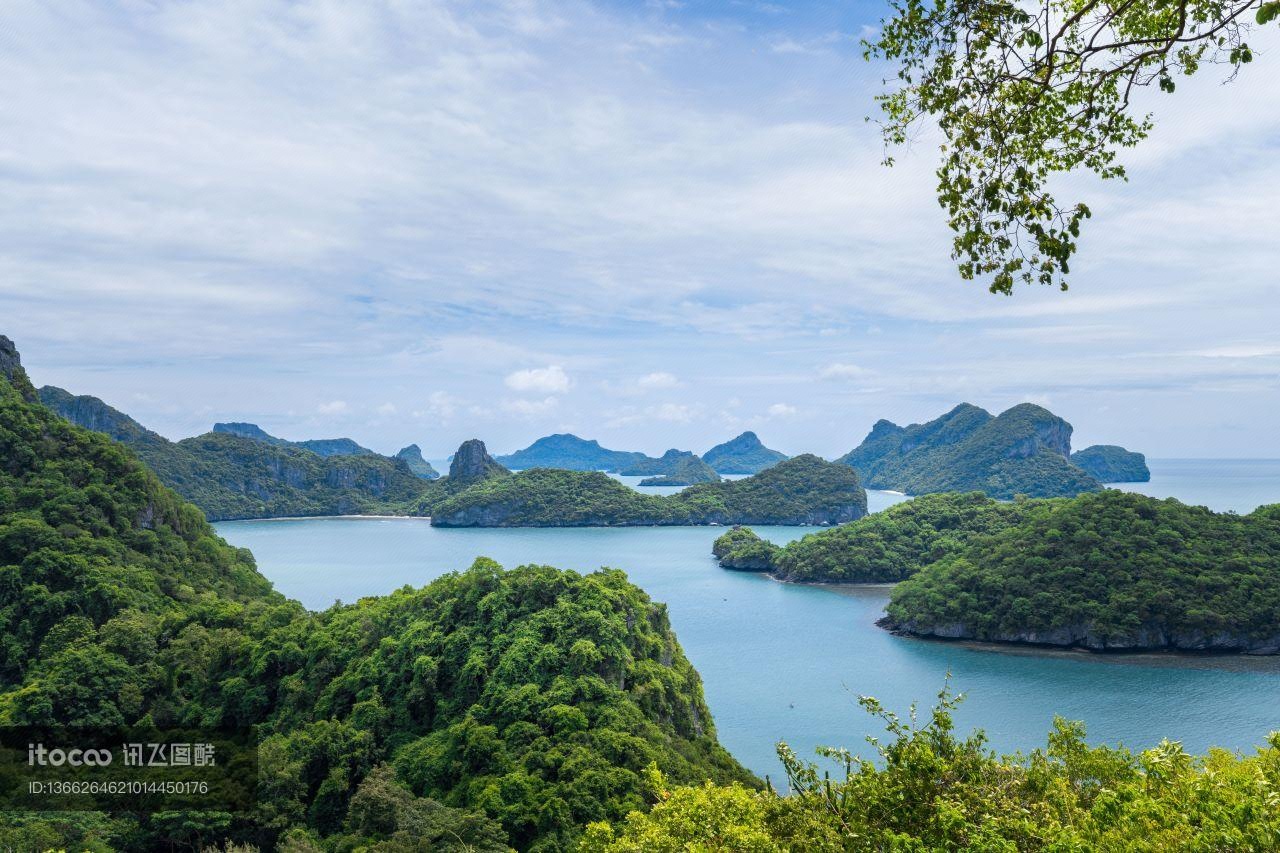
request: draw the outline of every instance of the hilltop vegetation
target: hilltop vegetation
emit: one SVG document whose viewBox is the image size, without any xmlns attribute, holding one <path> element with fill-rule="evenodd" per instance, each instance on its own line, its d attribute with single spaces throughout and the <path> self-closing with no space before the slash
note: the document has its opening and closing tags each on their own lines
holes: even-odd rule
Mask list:
<svg viewBox="0 0 1280 853">
<path fill-rule="evenodd" d="M 861 445 L 838 460 L 855 468 L 868 488 L 895 490 L 915 495 L 931 493 L 981 491 L 995 498 L 1072 496 L 1101 488 L 1099 482 L 1069 460 L 1071 424 L 1034 404 L 1020 404 L 995 417 L 975 406 L 963 404 L 934 421 L 902 427 L 885 420 L 878 421 Z"/>
<path fill-rule="evenodd" d="M 1070 460 L 1102 483 L 1145 482 L 1150 481 L 1151 475 L 1143 454 L 1112 445 L 1094 445 L 1072 454 Z"/>
<path fill-rule="evenodd" d="M 312 614 L 271 590 L 246 551 L 226 546 L 194 507 L 164 486 L 126 448 L 26 400 L 25 376 L 10 366 L 0 384 L 0 603 L 0 724 L 110 725 L 135 723 L 254 726 L 258 732 L 261 790 L 253 814 L 194 812 L 112 817 L 90 813 L 0 814 L 0 838 L 20 849 L 194 849 L 223 838 L 271 849 L 285 839 L 293 850 L 415 849 L 448 850 L 569 850 L 587 821 L 616 821 L 643 804 L 645 767 L 693 784 L 709 779 L 755 786 L 757 782 L 718 746 L 699 680 L 670 630 L 665 611 L 614 570 L 584 576 L 537 565 L 505 571 L 487 559 L 428 585 Z"/>
<path fill-rule="evenodd" d="M 1113 490 L 1069 500 L 1026 502 L 1018 522 L 972 540 L 969 546 L 944 555 L 896 588 L 887 610 L 886 627 L 919 635 L 1106 649 L 1159 648 L 1280 653 L 1280 505 L 1263 507 L 1244 517 Z"/>
<path fill-rule="evenodd" d="M 757 473 L 787 459 L 786 454 L 765 447 L 754 432 L 746 431 L 735 438 L 711 448 L 703 456 L 703 460 L 720 474 L 739 475 L 748 475 Z"/>
<path fill-rule="evenodd" d="M 747 479 L 694 485 L 673 496 L 643 495 L 602 473 L 540 468 L 486 479 L 429 507 L 432 523 L 441 526 L 599 526 L 729 524 L 835 524 L 861 517 L 866 511 L 866 496 L 853 470 L 809 455 L 797 457 Z"/>
</svg>

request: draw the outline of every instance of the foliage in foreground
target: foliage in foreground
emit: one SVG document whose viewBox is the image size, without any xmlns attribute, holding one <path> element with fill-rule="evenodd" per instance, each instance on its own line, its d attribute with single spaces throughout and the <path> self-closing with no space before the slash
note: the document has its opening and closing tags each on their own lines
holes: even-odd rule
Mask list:
<svg viewBox="0 0 1280 853">
<path fill-rule="evenodd" d="M 591 824 L 579 849 L 584 853 L 729 853 L 786 853 L 804 851 L 1095 851 L 1270 850 L 1280 846 L 1280 732 L 1268 736 L 1268 745 L 1249 757 L 1214 749 L 1204 756 L 1193 756 L 1168 740 L 1136 755 L 1123 748 L 1087 746 L 1083 724 L 1056 719 L 1046 747 L 1025 755 L 998 757 L 988 748 L 981 732 L 961 738 L 955 734 L 952 713 L 959 700 L 944 690 L 925 723 L 901 719 L 868 697 L 860 703 L 884 722 L 889 737 L 883 742 L 870 738 L 878 757 L 870 762 L 838 748 L 818 751 L 837 766 L 835 776 L 778 745 L 790 789 L 789 796 L 732 785 L 669 786 L 655 773 L 656 801 L 648 812 L 634 811 L 623 825 Z"/>
<path fill-rule="evenodd" d="M 1166 0 L 1116 3 L 1099 0 L 892 0 L 893 14 L 865 46 L 867 58 L 883 59 L 895 67 L 899 87 L 880 96 L 886 145 L 908 144 L 924 116 L 936 120 L 945 138 L 938 174 L 937 195 L 955 235 L 952 254 L 964 279 L 988 279 L 991 292 L 1011 293 L 1017 281 L 1059 286 L 1064 290 L 1083 222 L 1092 215 L 1086 204 L 1060 205 L 1049 187 L 1058 174 L 1086 170 L 1106 180 L 1126 177 L 1118 153 L 1141 142 L 1152 129 L 1151 116 L 1134 113 L 1132 95 L 1149 85 L 1173 93 L 1177 78 L 1194 74 L 1206 64 L 1226 65 L 1231 77 L 1254 56 L 1246 40 L 1252 22 L 1264 24 L 1280 17 L 1278 0 Z"/>
</svg>

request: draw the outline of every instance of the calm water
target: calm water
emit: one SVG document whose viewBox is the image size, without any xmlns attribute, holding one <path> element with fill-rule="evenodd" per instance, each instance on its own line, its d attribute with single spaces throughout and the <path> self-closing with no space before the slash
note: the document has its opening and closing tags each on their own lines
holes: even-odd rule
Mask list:
<svg viewBox="0 0 1280 853">
<path fill-rule="evenodd" d="M 1217 511 L 1249 512 L 1261 505 L 1280 502 L 1280 459 L 1252 460 L 1210 459 L 1155 459 L 1147 461 L 1153 477 L 1149 483 L 1119 484 L 1115 487 L 1159 497 L 1174 497 L 1186 503 L 1206 506 Z"/>
<path fill-rule="evenodd" d="M 1080 653 L 996 650 L 894 637 L 874 626 L 887 597 L 886 589 L 811 587 L 780 584 L 762 576 L 721 570 L 710 556 L 710 545 L 723 528 L 440 530 L 420 519 L 316 519 L 225 523 L 217 527 L 231 543 L 252 548 L 264 573 L 286 594 L 315 609 L 426 582 L 483 554 L 509 566 L 533 562 L 586 571 L 605 565 L 623 569 L 656 600 L 667 603 L 678 638 L 702 677 L 723 745 L 759 774 L 780 772 L 772 744 L 783 738 L 806 755 L 818 744 L 864 747 L 863 736 L 880 732 L 855 703 L 857 694 L 872 694 L 902 712 L 913 700 L 927 706 L 950 671 L 954 687 L 968 695 L 958 717 L 962 728 L 983 727 L 999 751 L 1026 750 L 1043 744 L 1054 714 L 1087 721 L 1091 740 L 1145 748 L 1168 736 L 1199 752 L 1211 745 L 1247 750 L 1280 725 L 1280 660 L 1157 656 L 1102 657 Z M 1154 461 L 1152 482 L 1141 491 L 1243 512 L 1280 499 L 1280 463 Z M 814 528 L 757 528 L 762 535 L 781 543 L 811 532 Z M 889 493 L 871 493 L 873 511 L 903 498 Z"/>
</svg>

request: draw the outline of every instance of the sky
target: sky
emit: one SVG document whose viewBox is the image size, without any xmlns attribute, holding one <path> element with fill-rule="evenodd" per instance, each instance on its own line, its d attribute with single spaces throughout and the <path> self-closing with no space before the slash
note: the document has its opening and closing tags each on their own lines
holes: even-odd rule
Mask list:
<svg viewBox="0 0 1280 853">
<path fill-rule="evenodd" d="M 1156 457 L 1280 457 L 1274 416 L 1280 411 L 1280 97 L 1280 28 L 1254 34 L 1255 64 L 1226 86 L 1219 68 L 1142 101 L 1158 122 L 1150 140 L 1125 156 L 1129 183 L 1072 178 L 1063 189 L 1093 208 L 1068 292 L 1026 286 L 1007 298 L 960 280 L 949 259 L 950 237 L 933 194 L 938 139 L 927 129 L 885 169 L 872 101 L 891 69 L 864 62 L 858 45 L 887 12 L 881 3 L 368 0 L 8 2 L 0 10 L 0 332 L 14 338 L 35 381 L 101 397 L 171 439 L 205 432 L 214 421 L 247 420 L 289 439 L 347 436 L 386 453 L 414 441 L 436 459 L 472 436 L 505 453 L 552 432 L 573 432 L 623 450 L 705 449 L 748 428 L 786 453 L 844 454 L 879 420 L 927 421 L 965 400 L 996 412 L 1025 400 L 1043 404 L 1075 425 L 1075 446 L 1117 442 Z"/>
</svg>

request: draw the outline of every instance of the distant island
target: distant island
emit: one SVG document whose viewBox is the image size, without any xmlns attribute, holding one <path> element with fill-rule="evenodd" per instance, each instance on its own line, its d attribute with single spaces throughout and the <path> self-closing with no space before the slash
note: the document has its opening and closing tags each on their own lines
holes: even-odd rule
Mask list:
<svg viewBox="0 0 1280 853">
<path fill-rule="evenodd" d="M 703 460 L 719 474 L 736 475 L 748 475 L 757 473 L 787 459 L 787 455 L 764 446 L 754 432 L 746 431 L 735 438 L 711 448 L 703 456 Z"/>
<path fill-rule="evenodd" d="M 250 424 L 219 424 L 222 429 L 173 443 L 95 397 L 74 395 L 57 387 L 45 386 L 38 391 L 40 402 L 77 426 L 105 434 L 129 447 L 163 482 L 204 511 L 210 521 L 293 516 L 400 513 L 429 486 L 403 459 L 393 459 L 368 451 L 355 454 L 320 455 L 303 442 L 290 442 L 273 437 Z M 347 447 L 348 439 L 318 441 L 320 448 Z"/>
<path fill-rule="evenodd" d="M 1150 482 L 1151 474 L 1144 455 L 1115 445 L 1094 445 L 1071 454 L 1070 461 L 1102 483 Z"/>
<path fill-rule="evenodd" d="M 704 483 L 721 482 L 721 476 L 702 459 L 692 454 L 685 454 L 678 458 L 668 472 L 646 478 L 639 483 L 640 486 L 688 486 Z"/>
<path fill-rule="evenodd" d="M 378 455 L 374 451 L 360 445 L 350 438 L 319 439 L 292 441 L 273 436 L 255 424 L 239 422 L 215 423 L 211 432 L 235 435 L 275 446 L 292 447 L 309 451 L 323 457 L 337 456 Z"/>
<path fill-rule="evenodd" d="M 848 524 L 777 547 L 743 527 L 728 532 L 714 543 L 713 552 L 725 569 L 767 572 L 782 580 L 813 583 L 896 583 L 881 627 L 912 636 L 1082 648 L 1097 651 L 1157 650 L 1280 654 L 1280 505 L 1264 506 L 1245 517 L 1114 490 L 1064 498 L 999 502 L 977 493 L 927 495 Z"/>
<path fill-rule="evenodd" d="M 658 461 L 643 453 L 611 450 L 604 448 L 595 440 L 586 440 L 572 434 L 556 434 L 538 439 L 529 446 L 514 453 L 496 457 L 498 463 L 512 470 L 521 470 L 535 468 L 553 468 L 578 471 L 599 471 L 620 472 L 636 466 Z"/>
<path fill-rule="evenodd" d="M 852 469 L 805 454 L 746 479 L 698 484 L 672 496 L 642 494 L 601 472 L 537 468 L 513 474 L 499 472 L 491 459 L 472 463 L 484 466 L 489 473 L 460 491 L 451 485 L 453 474 L 432 485 L 435 490 L 420 501 L 416 512 L 430 515 L 434 526 L 452 527 L 700 525 L 713 524 L 840 524 L 866 515 L 866 495 Z"/>
<path fill-rule="evenodd" d="M 602 471 L 629 476 L 673 476 L 680 461 L 697 455 L 689 451 L 670 449 L 660 457 L 652 457 L 642 452 L 613 450 L 603 447 L 596 441 L 566 433 L 542 437 L 523 449 L 510 454 L 497 456 L 496 461 L 513 470 L 536 468 L 552 468 L 580 471 Z M 711 448 L 701 459 L 717 474 L 748 475 L 757 473 L 788 458 L 786 454 L 764 447 L 754 432 L 747 431 L 729 441 Z"/>
<path fill-rule="evenodd" d="M 981 408 L 965 403 L 933 421 L 903 427 L 886 420 L 878 421 L 862 444 L 838 460 L 855 468 L 867 488 L 901 491 L 913 495 L 953 491 L 980 491 L 995 498 L 1072 496 L 1102 488 L 1099 480 L 1069 460 L 1072 428 L 1068 422 L 1039 406 L 1025 402 L 994 417 Z"/>
</svg>

